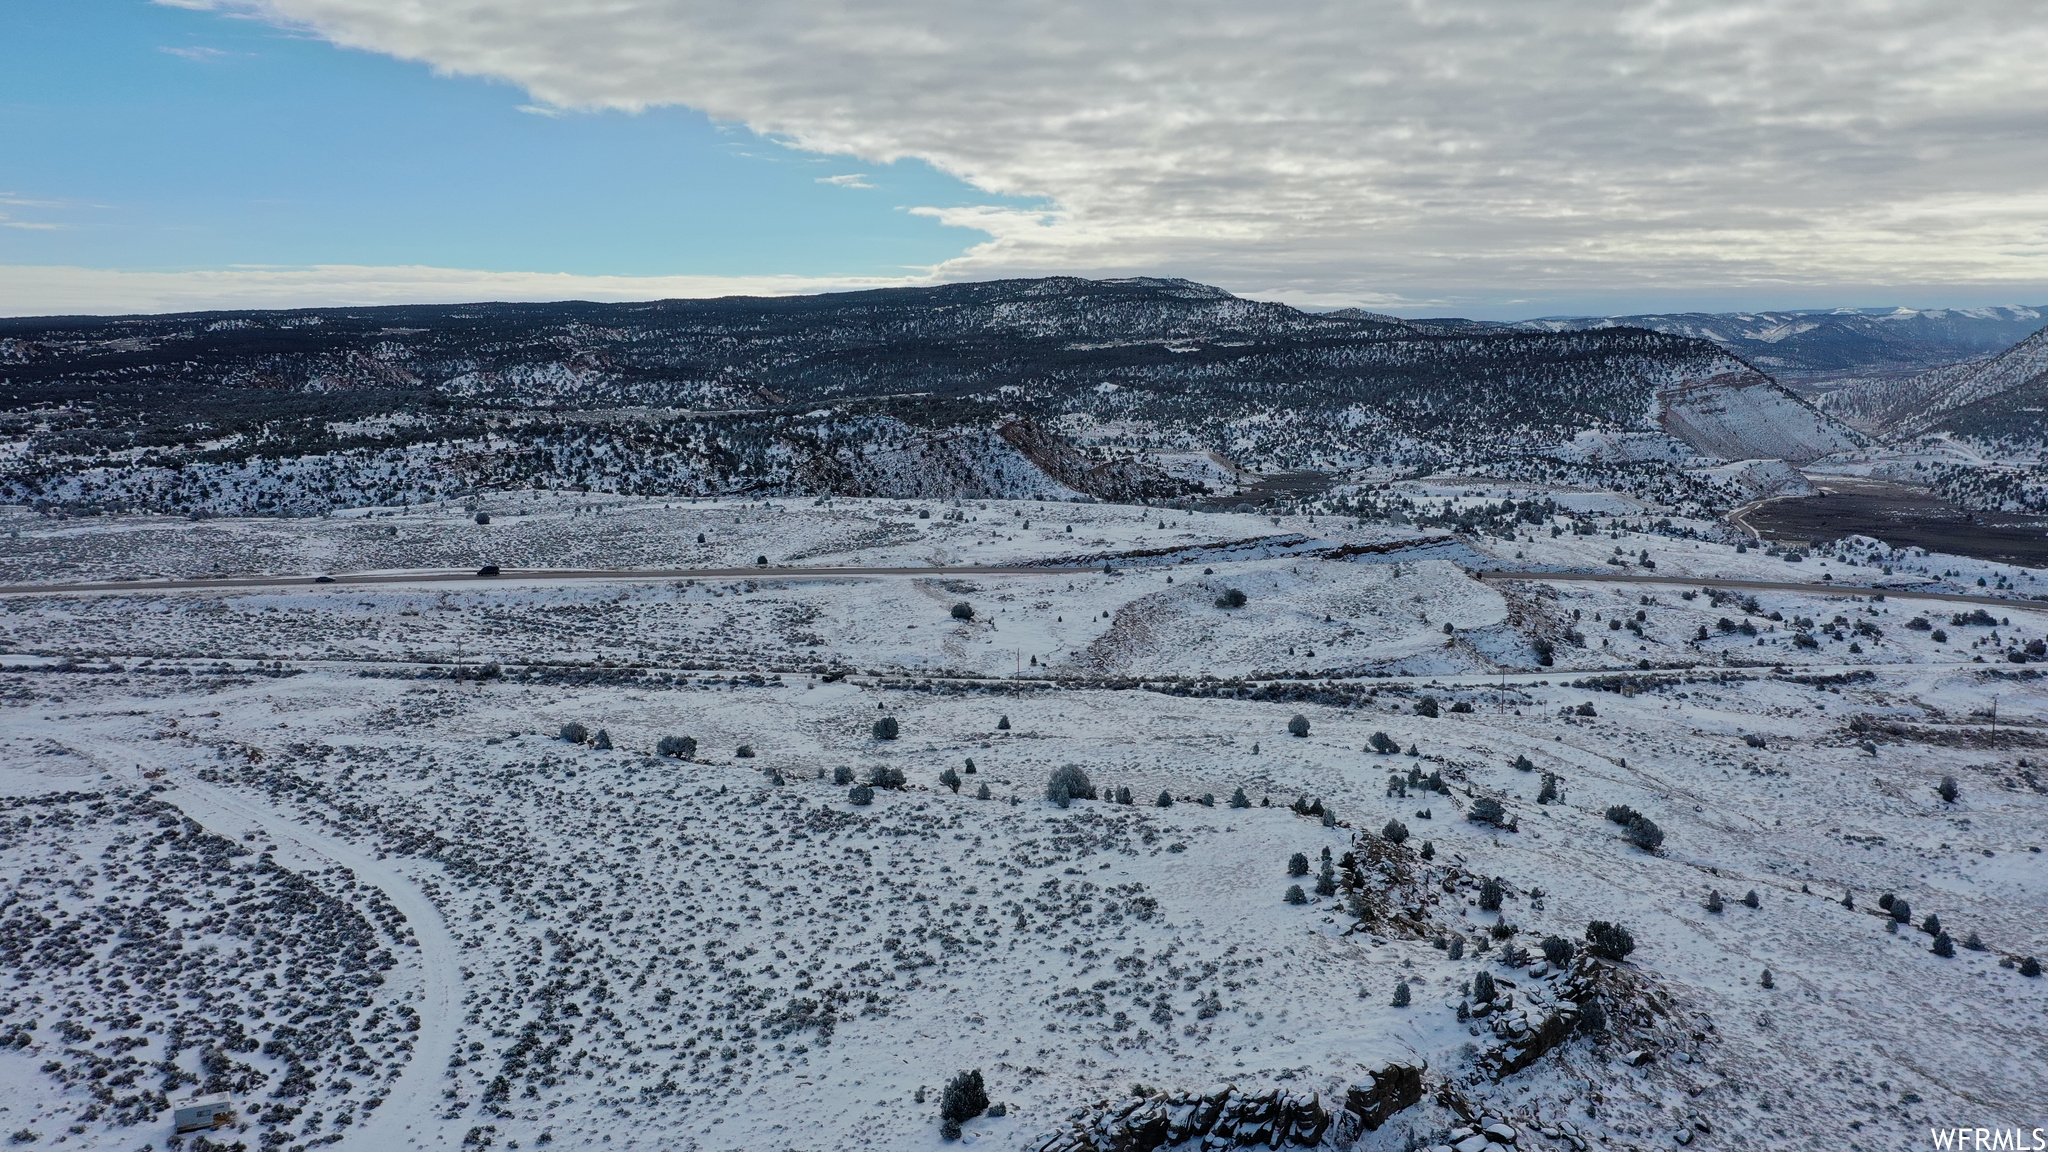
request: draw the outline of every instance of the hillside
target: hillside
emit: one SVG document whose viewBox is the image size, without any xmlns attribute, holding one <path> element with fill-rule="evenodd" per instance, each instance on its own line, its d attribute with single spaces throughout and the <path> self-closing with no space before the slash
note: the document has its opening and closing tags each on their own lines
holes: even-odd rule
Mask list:
<svg viewBox="0 0 2048 1152">
<path fill-rule="evenodd" d="M 548 486 L 643 494 L 1038 495 L 1160 499 L 1204 490 L 1194 473 L 1132 458 L 1214 454 L 1256 474 L 1305 469 L 1385 475 L 1554 453 L 1583 432 L 1670 431 L 1708 457 L 1809 459 L 1855 445 L 1857 437 L 1709 341 L 1627 328 L 1449 333 L 1369 314 L 1314 315 L 1183 281 L 1051 279 L 805 297 L 626 304 L 467 305 L 0 321 L 0 403 L 8 436 L 0 499 L 70 508 L 133 507 L 172 512 L 311 512 L 505 486 Z M 1046 471 L 1055 433 L 1095 457 Z"/>
</svg>

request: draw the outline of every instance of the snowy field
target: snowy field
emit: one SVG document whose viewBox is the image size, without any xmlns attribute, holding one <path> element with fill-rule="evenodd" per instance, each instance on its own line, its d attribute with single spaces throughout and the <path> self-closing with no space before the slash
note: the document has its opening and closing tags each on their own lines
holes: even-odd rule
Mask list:
<svg viewBox="0 0 2048 1152">
<path fill-rule="evenodd" d="M 2048 641 L 2048 605 L 2026 602 L 2031 574 L 1947 557 L 1891 557 L 1862 544 L 1799 560 L 1653 532 L 1621 502 L 1599 532 L 1474 539 L 1335 520 L 1031 502 L 664 502 L 509 497 L 463 506 L 279 521 L 14 518 L 0 552 L 6 582 L 475 567 L 771 566 L 746 580 L 549 580 L 7 595 L 0 677 L 0 1132 L 37 1147 L 939 1149 L 942 1086 L 977 1069 L 999 1111 L 966 1121 L 962 1141 L 1011 1150 L 1172 1093 L 1287 1091 L 1338 1118 L 1323 1143 L 1410 1152 L 1504 1123 L 1516 1148 L 1923 1148 L 1930 1128 L 2048 1126 L 2048 981 L 2023 974 L 2048 948 L 2048 726 L 2032 641 Z M 1426 1065 L 1421 1099 L 1366 1133 L 1341 1118 L 1349 1092 L 1399 1063 Z M 1731 591 L 1572 579 L 1580 573 L 1875 582 L 1889 564 L 1893 590 Z M 798 579 L 793 566 L 1091 564 L 1089 572 Z M 225 1091 L 237 1120 L 174 1145 L 169 1102 Z M 1635 944 L 1622 963 L 1589 957 L 1588 922 L 1621 924 Z M 1945 591 L 2005 595 L 1986 612 L 1901 591 L 1936 580 Z M 1047 778 L 1071 764 L 1098 798 L 1048 801 Z M 1627 806 L 1663 835 L 1648 851 L 1608 814 Z M 1524 580 L 1479 582 L 1459 566 L 1532 569 Z M 844 781 L 882 781 L 863 804 Z"/>
</svg>

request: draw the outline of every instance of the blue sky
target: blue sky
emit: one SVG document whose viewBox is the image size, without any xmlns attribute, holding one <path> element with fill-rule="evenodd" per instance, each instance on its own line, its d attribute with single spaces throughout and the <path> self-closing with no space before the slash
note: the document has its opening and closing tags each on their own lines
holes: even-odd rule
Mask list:
<svg viewBox="0 0 2048 1152">
<path fill-rule="evenodd" d="M 252 20 L 131 0 L 7 0 L 0 18 L 0 199 L 0 264 L 179 270 L 254 264 L 430 265 L 449 268 L 615 275 L 896 275 L 952 257 L 983 237 L 904 209 L 996 202 L 918 161 L 881 166 L 807 154 L 681 108 L 545 115 L 520 110 L 533 102 L 512 84 L 434 75 L 426 66 L 344 48 Z M 865 188 L 818 182 L 858 173 Z"/>
</svg>

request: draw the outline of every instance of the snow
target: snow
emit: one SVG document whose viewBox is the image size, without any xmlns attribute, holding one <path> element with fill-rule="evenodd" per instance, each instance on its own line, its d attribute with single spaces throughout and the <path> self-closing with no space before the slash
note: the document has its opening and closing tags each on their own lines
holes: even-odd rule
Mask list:
<svg viewBox="0 0 2048 1152">
<path fill-rule="evenodd" d="M 2048 633 L 2048 603 L 1998 603 L 1992 626 L 1947 623 L 1959 606 L 1846 587 L 1728 593 L 1591 580 L 1605 573 L 1875 582 L 1896 558 L 1864 540 L 1800 561 L 1647 528 L 1641 505 L 1584 492 L 1620 511 L 1597 536 L 1531 526 L 1515 541 L 1305 518 L 1034 501 L 753 503 L 491 495 L 488 527 L 459 504 L 310 520 L 18 519 L 0 554 L 11 583 L 258 570 L 743 565 L 1090 563 L 1090 570 L 805 579 L 789 568 L 718 580 L 525 578 L 457 583 L 8 595 L 0 673 L 0 1039 L 0 1129 L 74 1147 L 167 1147 L 165 1096 L 224 1086 L 241 1112 L 231 1140 L 281 1148 L 637 1147 L 671 1149 L 939 1148 L 938 1089 L 973 1068 L 1007 1112 L 965 1125 L 973 1144 L 1019 1150 L 1095 1103 L 1230 1084 L 1339 1100 L 1391 1060 L 1426 1060 L 1430 1094 L 1357 1145 L 1374 1151 L 1432 1145 L 1483 1118 L 1537 1149 L 1568 1121 L 1591 1147 L 1746 1146 L 1909 1148 L 1930 1125 L 2023 1120 L 2048 1092 L 2039 1046 L 2048 989 L 1999 963 L 2046 952 L 2041 680 L 2003 653 Z M 1626 924 L 1638 950 L 1602 976 L 1611 1032 L 1574 1038 L 1496 1082 L 1494 1016 L 1458 1019 L 1482 970 L 1535 1018 L 1576 976 L 1504 964 L 1491 927 L 1582 941 L 1591 919 Z M 1355 857 L 1366 922 L 1339 896 L 1283 901 L 1323 854 Z M 1069 763 L 1138 802 L 1044 800 L 1047 775 Z M 1635 849 L 1604 813 L 1625 803 L 1663 828 L 1660 852 Z M 325 1027 L 292 1092 L 279 1029 Z M 1915 555 L 1942 589 L 2009 569 Z M 860 807 L 834 772 L 905 774 Z M 1916 919 L 1893 934 L 1874 910 L 1883 891 L 1909 899 Z M 1935 912 L 1957 941 L 1955 958 L 1934 957 L 1918 920 Z M 1440 482 L 1419 494 L 1480 502 L 1509 492 Z M 1466 819 L 1480 798 L 1502 803 L 1515 831 Z M 564 743 L 568 721 L 606 732 L 610 751 Z M 694 762 L 652 755 L 667 735 L 697 739 Z M 1537 666 L 1533 636 L 1583 633 Z M 1506 885 L 1500 914 L 1477 907 L 1486 877 Z M 1469 569 L 1521 567 L 1523 578 L 1475 580 Z M 225 1020 L 259 1043 L 226 1048 Z M 1394 549 L 1331 559 L 1345 543 Z M 1313 798 L 1334 823 L 1289 807 Z"/>
</svg>

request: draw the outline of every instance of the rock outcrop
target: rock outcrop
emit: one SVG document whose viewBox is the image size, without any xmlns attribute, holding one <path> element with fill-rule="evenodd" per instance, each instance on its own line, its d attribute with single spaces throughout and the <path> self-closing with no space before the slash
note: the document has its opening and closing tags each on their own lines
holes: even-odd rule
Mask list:
<svg viewBox="0 0 2048 1152">
<path fill-rule="evenodd" d="M 1067 1126 L 1026 1144 L 1028 1152 L 1144 1152 L 1197 1142 L 1201 1149 L 1315 1147 L 1331 1127 L 1332 1119 L 1317 1093 L 1299 1094 L 1279 1088 L 1255 1094 L 1227 1085 L 1205 1094 L 1178 1093 L 1099 1103 L 1071 1114 Z"/>
</svg>

